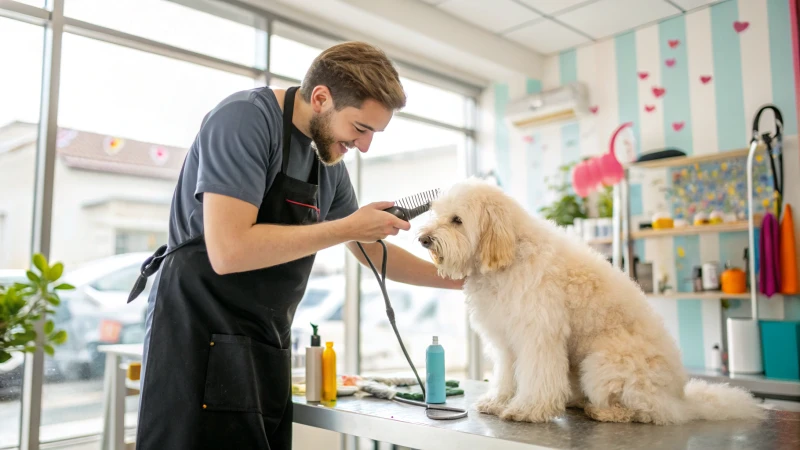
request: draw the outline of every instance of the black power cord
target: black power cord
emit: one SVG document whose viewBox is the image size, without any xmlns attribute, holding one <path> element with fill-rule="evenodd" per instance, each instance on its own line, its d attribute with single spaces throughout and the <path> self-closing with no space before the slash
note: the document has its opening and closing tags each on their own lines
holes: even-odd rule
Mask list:
<svg viewBox="0 0 800 450">
<path fill-rule="evenodd" d="M 388 249 L 383 241 L 379 239 L 377 242 L 383 247 L 382 268 L 380 275 L 359 241 L 357 244 L 370 266 L 380 286 L 385 302 L 387 316 L 405 356 L 418 382 L 423 394 L 424 399 L 426 395 L 425 387 L 421 380 L 413 363 L 403 343 L 395 322 L 395 314 L 390 302 L 388 294 L 386 290 L 385 282 L 388 253 Z"/>
</svg>

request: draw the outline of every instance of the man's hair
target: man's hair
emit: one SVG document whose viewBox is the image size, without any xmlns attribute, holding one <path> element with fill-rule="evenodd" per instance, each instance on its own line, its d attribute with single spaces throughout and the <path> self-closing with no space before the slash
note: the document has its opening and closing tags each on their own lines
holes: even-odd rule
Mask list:
<svg viewBox="0 0 800 450">
<path fill-rule="evenodd" d="M 373 99 L 391 111 L 403 108 L 406 102 L 406 96 L 397 71 L 383 51 L 375 46 L 362 42 L 345 42 L 328 48 L 315 58 L 306 74 L 300 89 L 302 95 L 306 102 L 310 102 L 313 89 L 319 85 L 327 86 L 331 93 L 335 107 L 338 111 L 349 106 L 360 108 L 365 100 Z"/>
</svg>

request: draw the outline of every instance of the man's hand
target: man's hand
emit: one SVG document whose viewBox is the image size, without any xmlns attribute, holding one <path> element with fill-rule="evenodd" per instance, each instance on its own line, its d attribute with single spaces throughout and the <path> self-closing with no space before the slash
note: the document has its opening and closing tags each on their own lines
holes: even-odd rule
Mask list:
<svg viewBox="0 0 800 450">
<path fill-rule="evenodd" d="M 342 225 L 344 229 L 344 236 L 346 236 L 348 241 L 356 241 L 364 243 L 373 243 L 380 239 L 384 239 L 390 235 L 397 235 L 400 230 L 410 230 L 410 223 L 382 210 L 392 207 L 394 202 L 375 202 L 362 207 L 354 213 L 342 220 Z"/>
<path fill-rule="evenodd" d="M 363 207 L 344 219 L 308 225 L 290 225 L 256 224 L 258 209 L 252 204 L 227 196 L 205 192 L 203 201 L 204 230 L 210 262 L 218 274 L 241 272 L 273 266 L 298 259 L 335 245 L 350 241 L 375 242 L 389 235 L 396 235 L 400 229 L 408 230 L 411 224 L 382 210 L 393 206 L 393 202 L 377 202 Z"/>
</svg>

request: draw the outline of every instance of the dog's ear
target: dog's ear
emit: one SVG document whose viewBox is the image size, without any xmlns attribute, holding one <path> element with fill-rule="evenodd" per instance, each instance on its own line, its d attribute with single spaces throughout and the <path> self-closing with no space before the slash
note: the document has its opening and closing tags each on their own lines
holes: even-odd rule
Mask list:
<svg viewBox="0 0 800 450">
<path fill-rule="evenodd" d="M 516 247 L 515 242 L 516 238 L 509 217 L 503 217 L 502 206 L 498 205 L 486 205 L 482 217 L 482 232 L 479 246 L 480 268 L 480 273 L 486 273 L 508 267 L 514 260 Z"/>
</svg>

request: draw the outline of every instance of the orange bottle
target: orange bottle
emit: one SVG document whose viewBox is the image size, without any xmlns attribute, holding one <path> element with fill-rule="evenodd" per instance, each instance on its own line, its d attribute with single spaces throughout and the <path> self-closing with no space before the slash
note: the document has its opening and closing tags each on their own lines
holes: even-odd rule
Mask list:
<svg viewBox="0 0 800 450">
<path fill-rule="evenodd" d="M 333 346 L 333 342 L 328 341 L 322 355 L 322 391 L 321 402 L 327 406 L 332 406 L 336 404 L 337 395 L 336 355 Z"/>
<path fill-rule="evenodd" d="M 800 293 L 800 283 L 798 279 L 798 259 L 795 250 L 795 242 L 794 227 L 791 204 L 786 203 L 784 209 L 783 218 L 780 225 L 780 260 L 781 282 L 781 293 L 788 295 L 794 295 Z"/>
<path fill-rule="evenodd" d="M 721 288 L 722 292 L 730 294 L 746 293 L 746 275 L 744 271 L 735 267 L 731 267 L 730 262 L 726 262 L 726 270 L 721 274 L 720 279 Z"/>
</svg>

